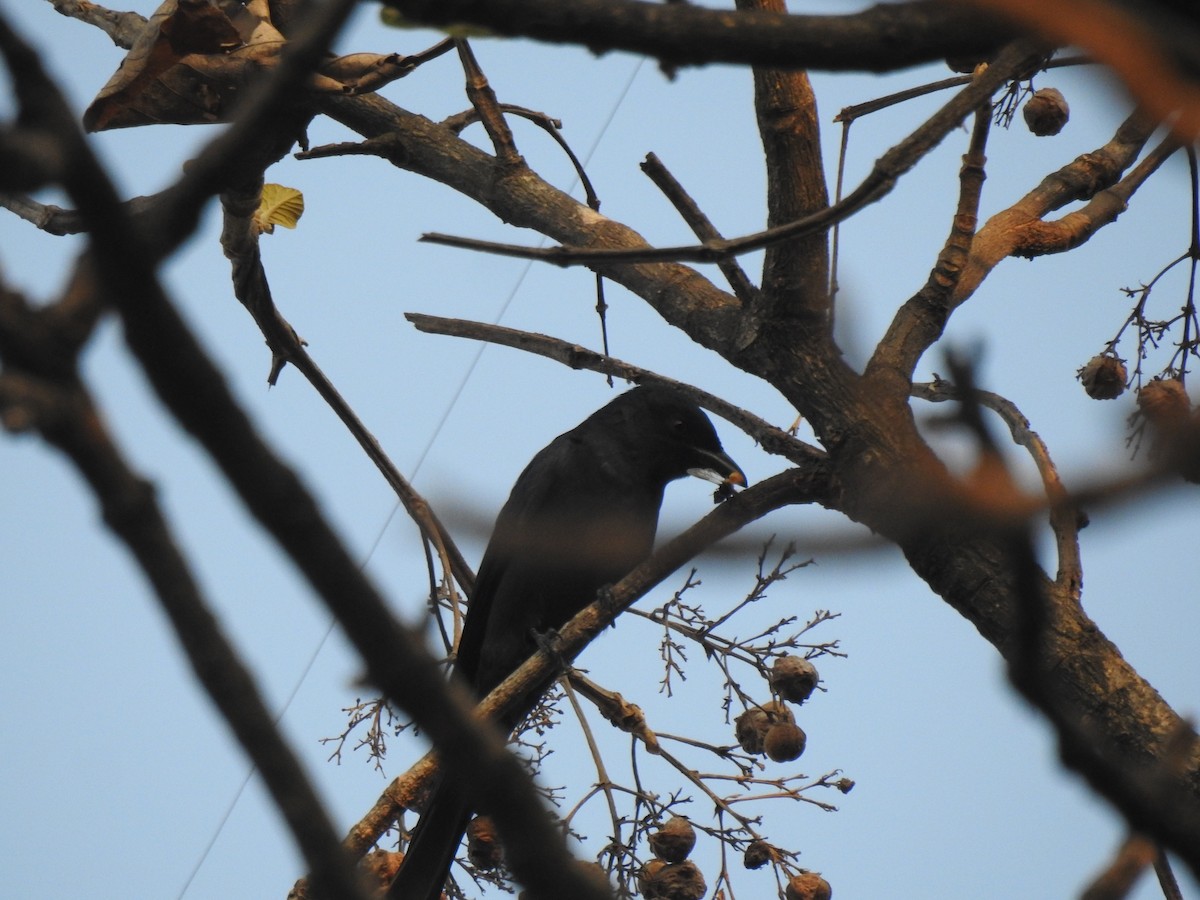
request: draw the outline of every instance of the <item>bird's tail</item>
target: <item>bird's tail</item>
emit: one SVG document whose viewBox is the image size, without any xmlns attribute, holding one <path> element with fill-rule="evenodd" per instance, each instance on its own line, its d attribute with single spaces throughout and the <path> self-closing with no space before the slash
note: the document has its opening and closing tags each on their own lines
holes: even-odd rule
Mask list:
<svg viewBox="0 0 1200 900">
<path fill-rule="evenodd" d="M 454 787 L 443 780 L 434 791 L 414 831 L 400 868 L 387 893 L 387 900 L 439 900 L 472 812 L 472 807 Z"/>
</svg>

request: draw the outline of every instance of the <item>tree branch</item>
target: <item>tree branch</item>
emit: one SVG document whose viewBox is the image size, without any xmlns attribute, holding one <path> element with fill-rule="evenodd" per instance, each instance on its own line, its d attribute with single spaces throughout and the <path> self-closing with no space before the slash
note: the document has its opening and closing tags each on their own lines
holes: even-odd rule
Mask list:
<svg viewBox="0 0 1200 900">
<path fill-rule="evenodd" d="M 386 0 L 386 4 L 413 21 L 439 27 L 467 23 L 507 36 L 522 36 L 557 44 L 579 44 L 594 52 L 622 50 L 653 56 L 669 67 L 721 62 L 785 68 L 887 72 L 958 53 L 986 55 L 1017 35 L 1005 20 L 951 3 L 925 2 L 882 4 L 848 15 L 788 15 L 772 11 L 742 11 L 735 13 L 684 4 L 660 4 L 630 0 L 575 0 L 567 6 L 555 0 Z"/>
<path fill-rule="evenodd" d="M 756 116 L 765 159 L 768 231 L 823 211 L 830 206 L 821 152 L 816 100 L 809 78 L 802 72 L 767 68 L 756 64 L 753 71 Z M 827 234 L 822 230 L 785 243 L 773 243 L 767 246 L 763 266 L 762 290 L 743 324 L 741 342 L 751 343 L 759 328 L 780 317 L 809 319 L 817 330 L 832 329 L 832 298 L 829 291 L 829 248 Z M 785 0 L 737 0 L 738 10 L 786 13 Z"/>
<path fill-rule="evenodd" d="M 949 234 L 925 285 L 898 310 L 866 368 L 867 377 L 896 378 L 908 384 L 918 362 L 931 345 L 942 336 L 953 307 L 951 300 L 962 273 L 969 260 L 977 223 L 979 203 L 985 176 L 985 149 L 993 112 L 989 105 L 976 110 L 974 126 L 960 172 L 960 188 L 957 206 Z"/>
<path fill-rule="evenodd" d="M 1035 188 L 1010 207 L 992 216 L 978 232 L 972 244 L 971 255 L 955 289 L 952 299 L 952 309 L 965 302 L 999 262 L 1013 253 L 1018 244 L 1021 231 L 1042 219 L 1047 213 L 1080 199 L 1090 199 L 1119 180 L 1123 171 L 1131 166 L 1156 128 L 1155 123 L 1138 110 L 1123 122 L 1109 142 L 1093 151 L 1082 155 L 1042 180 Z"/>
<path fill-rule="evenodd" d="M 952 130 L 981 103 L 1012 78 L 1036 68 L 1048 50 L 1044 46 L 1019 40 L 1002 51 L 992 64 L 915 131 L 881 157 L 865 179 L 838 203 L 778 226 L 746 236 L 679 247 L 651 248 L 639 240 L 640 246 L 595 246 L 598 242 L 592 237 L 559 247 L 533 248 L 431 233 L 421 237 L 424 241 L 520 258 L 541 260 L 561 266 L 586 265 L 593 268 L 612 263 L 645 263 L 666 261 L 715 262 L 728 256 L 741 254 L 821 233 L 890 193 L 899 178 L 908 172 Z M 553 237 L 559 237 L 551 222 L 529 225 Z M 392 159 L 398 165 L 409 168 L 401 159 Z"/>
<path fill-rule="evenodd" d="M 516 348 L 555 360 L 574 369 L 586 369 L 612 375 L 638 384 L 653 383 L 668 385 L 689 394 L 696 402 L 740 428 L 766 451 L 786 458 L 798 465 L 820 464 L 825 458 L 825 453 L 746 411 L 702 390 L 586 348 L 544 335 L 483 323 L 406 312 L 405 317 L 422 332 L 468 338 Z"/>
<path fill-rule="evenodd" d="M 272 353 L 271 384 L 285 362 L 290 363 L 304 376 L 335 413 L 378 469 L 422 534 L 435 547 L 444 569 L 470 594 L 475 576 L 450 534 L 427 502 L 403 476 L 374 436 L 308 353 L 303 342 L 275 306 L 262 263 L 257 233 L 252 224 L 252 213 L 258 208 L 261 177 L 250 191 L 225 191 L 221 198 L 224 211 L 222 246 L 231 263 L 235 295 L 255 320 Z"/>
</svg>

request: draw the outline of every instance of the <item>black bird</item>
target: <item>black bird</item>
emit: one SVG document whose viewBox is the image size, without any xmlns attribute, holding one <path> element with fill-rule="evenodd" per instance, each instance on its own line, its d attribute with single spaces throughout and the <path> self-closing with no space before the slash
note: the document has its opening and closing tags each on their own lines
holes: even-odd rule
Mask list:
<svg viewBox="0 0 1200 900">
<path fill-rule="evenodd" d="M 651 553 L 665 486 L 690 473 L 725 486 L 747 483 L 743 472 L 724 452 L 714 428 L 702 410 L 679 391 L 645 385 L 624 393 L 539 451 L 519 477 L 498 517 L 478 573 L 457 652 L 455 670 L 481 699 L 536 650 L 538 634 L 558 628 L 595 599 L 599 589 L 618 581 Z M 387 895 L 390 900 L 438 900 L 472 810 L 469 800 L 444 780 L 434 791 L 414 833 L 401 868 Z M 531 709 L 549 683 L 538 694 L 502 718 L 503 728 L 511 731 Z"/>
</svg>

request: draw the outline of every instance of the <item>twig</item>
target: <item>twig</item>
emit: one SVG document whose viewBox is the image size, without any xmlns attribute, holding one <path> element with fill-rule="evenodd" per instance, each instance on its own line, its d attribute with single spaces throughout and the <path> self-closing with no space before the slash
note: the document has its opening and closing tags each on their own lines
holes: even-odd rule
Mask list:
<svg viewBox="0 0 1200 900">
<path fill-rule="evenodd" d="M 642 170 L 659 188 L 676 209 L 698 238 L 703 241 L 723 240 L 722 236 L 693 199 L 654 153 L 649 153 L 641 166 Z M 757 293 L 757 289 L 734 258 L 721 259 L 717 264 L 737 297 L 745 305 L 751 305 Z"/>
<path fill-rule="evenodd" d="M 435 547 L 443 567 L 469 594 L 473 587 L 474 575 L 449 533 L 427 502 L 402 475 L 376 439 L 305 349 L 303 342 L 275 306 L 262 263 L 257 231 L 252 227 L 251 216 L 257 207 L 261 178 L 251 191 L 227 191 L 221 195 L 225 216 L 221 239 L 224 252 L 231 262 L 235 295 L 251 314 L 265 338 L 273 358 L 271 384 L 285 361 L 295 366 L 336 414 L 379 470 L 423 535 Z"/>
<path fill-rule="evenodd" d="M 422 332 L 482 340 L 527 351 L 556 360 L 574 369 L 584 369 L 611 374 L 636 383 L 653 383 L 670 386 L 689 394 L 696 402 L 740 428 L 753 438 L 768 452 L 780 455 L 798 465 L 821 464 L 826 458 L 824 452 L 799 440 L 782 430 L 716 396 L 633 365 L 586 348 L 544 335 L 490 324 L 407 312 L 405 317 Z"/>
<path fill-rule="evenodd" d="M 465 38 L 455 38 L 454 43 L 459 55 L 466 77 L 466 92 L 492 142 L 498 161 L 507 166 L 523 166 L 523 161 L 515 146 L 512 133 L 505 120 L 495 94 L 480 67 L 474 54 Z"/>
<path fill-rule="evenodd" d="M 1078 540 L 1080 517 L 1079 508 L 1067 492 L 1062 483 L 1048 449 L 1038 434 L 1031 429 L 1029 422 L 1012 401 L 992 392 L 977 389 L 973 392 L 977 402 L 995 412 L 1008 427 L 1014 443 L 1025 448 L 1037 467 L 1047 500 L 1050 522 L 1055 535 L 1058 560 L 1056 582 L 1077 599 L 1082 585 L 1082 568 Z M 913 384 L 913 395 L 932 402 L 962 399 L 961 391 L 943 380 L 927 384 Z"/>
</svg>

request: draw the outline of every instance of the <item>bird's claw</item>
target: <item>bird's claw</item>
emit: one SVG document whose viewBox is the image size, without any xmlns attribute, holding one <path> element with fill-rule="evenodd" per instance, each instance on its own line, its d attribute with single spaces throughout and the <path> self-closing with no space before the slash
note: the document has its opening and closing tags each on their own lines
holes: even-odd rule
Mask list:
<svg viewBox="0 0 1200 900">
<path fill-rule="evenodd" d="M 557 629 L 550 628 L 543 631 L 532 630 L 532 638 L 537 648 L 551 660 L 557 674 L 562 674 L 569 667 L 561 651 L 561 638 Z"/>
<path fill-rule="evenodd" d="M 604 585 L 597 591 L 596 600 L 602 613 L 607 617 L 611 617 L 611 621 L 609 627 L 615 627 L 616 623 L 615 613 L 620 612 L 614 593 L 612 585 Z"/>
</svg>

